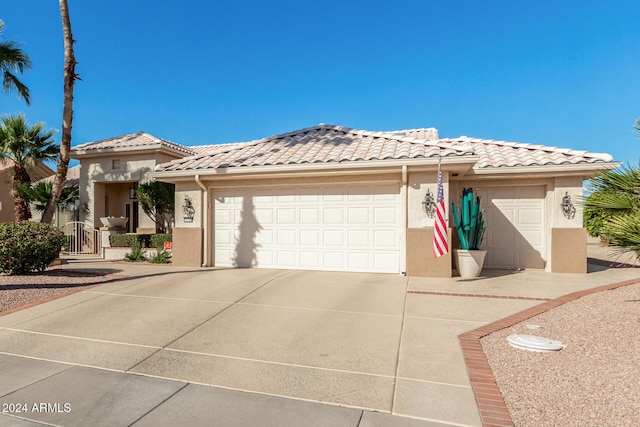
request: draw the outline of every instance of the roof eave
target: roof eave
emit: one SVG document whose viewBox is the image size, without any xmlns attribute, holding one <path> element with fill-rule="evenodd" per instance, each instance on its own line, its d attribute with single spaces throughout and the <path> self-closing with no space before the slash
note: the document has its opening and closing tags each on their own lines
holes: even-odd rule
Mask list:
<svg viewBox="0 0 640 427">
<path fill-rule="evenodd" d="M 210 169 L 199 169 L 175 171 L 154 171 L 149 174 L 153 178 L 168 182 L 189 180 L 198 174 L 201 179 L 247 179 L 262 178 L 266 176 L 277 177 L 325 174 L 329 173 L 333 174 L 366 173 L 370 174 L 381 173 L 407 166 L 410 171 L 429 170 L 434 170 L 438 163 L 438 157 L 429 157 L 416 159 L 402 159 L 367 161 L 356 161 L 337 163 L 308 163 L 302 164 L 234 167 Z M 441 157 L 442 169 L 454 173 L 463 174 L 471 170 L 479 159 L 477 155 L 462 155 Z"/>
<path fill-rule="evenodd" d="M 476 177 L 485 179 L 496 178 L 502 179 L 516 175 L 523 178 L 529 177 L 570 176 L 578 176 L 589 177 L 603 171 L 615 169 L 623 164 L 619 162 L 598 162 L 594 163 L 584 163 L 572 164 L 523 166 L 474 168 L 469 171 L 462 178 L 472 178 Z"/>
<path fill-rule="evenodd" d="M 180 150 L 161 144 L 155 144 L 153 145 L 147 145 L 143 147 L 115 147 L 92 149 L 72 149 L 70 156 L 75 159 L 111 156 L 115 154 L 124 154 L 128 155 L 143 154 L 162 152 L 173 154 L 180 158 L 194 155 L 192 153 Z"/>
</svg>

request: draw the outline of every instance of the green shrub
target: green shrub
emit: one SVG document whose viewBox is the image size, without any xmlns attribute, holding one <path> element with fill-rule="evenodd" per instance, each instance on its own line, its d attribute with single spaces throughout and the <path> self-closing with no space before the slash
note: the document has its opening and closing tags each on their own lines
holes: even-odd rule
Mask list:
<svg viewBox="0 0 640 427">
<path fill-rule="evenodd" d="M 148 259 L 149 263 L 162 264 L 166 264 L 171 262 L 172 253 L 168 251 L 163 249 L 157 251 L 156 255 Z"/>
<path fill-rule="evenodd" d="M 141 247 L 148 247 L 150 239 L 150 234 L 116 234 L 109 236 L 110 245 L 113 247 L 133 247 L 136 243 Z"/>
<path fill-rule="evenodd" d="M 132 247 L 137 243 L 143 248 L 151 248 L 164 249 L 164 241 L 172 241 L 172 234 L 116 234 L 109 236 L 109 239 L 111 247 Z"/>
<path fill-rule="evenodd" d="M 159 250 L 165 249 L 164 248 L 164 243 L 168 241 L 169 242 L 173 241 L 172 240 L 172 234 L 152 234 L 154 235 L 150 235 L 150 246 L 148 247 L 155 248 Z"/>
<path fill-rule="evenodd" d="M 12 275 L 18 275 L 44 271 L 50 263 L 54 261 L 59 255 L 65 240 L 64 234 L 59 230 L 48 224 L 29 222 L 20 222 L 16 223 L 0 223 L 0 271 Z"/>
<path fill-rule="evenodd" d="M 145 255 L 146 251 L 138 242 L 134 242 L 134 243 L 131 247 L 132 251 L 124 255 L 124 260 L 130 262 L 140 262 L 148 260 Z"/>
</svg>

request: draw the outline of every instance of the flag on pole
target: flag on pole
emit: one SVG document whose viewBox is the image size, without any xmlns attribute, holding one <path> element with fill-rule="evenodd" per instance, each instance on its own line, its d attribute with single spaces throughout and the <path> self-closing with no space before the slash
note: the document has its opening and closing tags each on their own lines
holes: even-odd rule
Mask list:
<svg viewBox="0 0 640 427">
<path fill-rule="evenodd" d="M 434 255 L 436 258 L 446 254 L 449 250 L 448 246 L 446 217 L 441 168 L 441 162 L 439 157 L 437 181 L 436 216 L 434 226 L 434 239 L 433 243 L 434 251 Z"/>
</svg>

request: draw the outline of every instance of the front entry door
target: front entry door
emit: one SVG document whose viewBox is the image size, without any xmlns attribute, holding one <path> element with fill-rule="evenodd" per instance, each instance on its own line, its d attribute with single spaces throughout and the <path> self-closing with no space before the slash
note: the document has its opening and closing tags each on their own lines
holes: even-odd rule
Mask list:
<svg viewBox="0 0 640 427">
<path fill-rule="evenodd" d="M 125 208 L 125 216 L 129 219 L 128 224 L 128 233 L 136 233 L 139 223 L 138 211 L 139 201 L 134 201 L 130 203 L 126 203 Z"/>
</svg>

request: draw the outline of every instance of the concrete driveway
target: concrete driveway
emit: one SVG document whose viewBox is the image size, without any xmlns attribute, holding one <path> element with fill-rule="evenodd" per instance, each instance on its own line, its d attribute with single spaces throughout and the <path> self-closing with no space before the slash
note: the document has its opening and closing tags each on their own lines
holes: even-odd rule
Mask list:
<svg viewBox="0 0 640 427">
<path fill-rule="evenodd" d="M 540 272 L 495 272 L 481 280 L 407 278 L 394 275 L 250 269 L 184 269 L 162 266 L 118 264 L 82 260 L 70 263 L 66 268 L 117 269 L 128 277 L 0 318 L 0 353 L 3 378 L 19 375 L 13 387 L 11 381 L 0 391 L 1 403 L 38 396 L 44 403 L 64 397 L 76 408 L 82 407 L 87 394 L 59 393 L 46 399 L 46 390 L 63 390 L 72 378 L 85 378 L 87 387 L 98 381 L 123 387 L 123 382 L 156 381 L 148 387 L 158 391 L 122 424 L 153 424 L 151 420 L 185 419 L 186 401 L 208 405 L 196 385 L 221 387 L 228 390 L 258 393 L 271 399 L 286 397 L 305 402 L 319 402 L 374 412 L 347 412 L 357 426 L 373 419 L 367 425 L 482 425 L 457 338 L 460 334 L 566 293 L 619 280 L 638 273 L 619 271 L 614 279 L 608 270 L 587 275 L 556 275 Z M 74 425 L 69 414 L 32 414 L 27 419 Z M 114 394 L 100 394 L 91 410 L 107 404 Z M 56 382 L 38 393 L 37 385 L 51 376 Z M 15 369 L 32 372 L 33 378 L 22 379 Z M 411 417 L 375 418 L 375 412 Z"/>
</svg>

